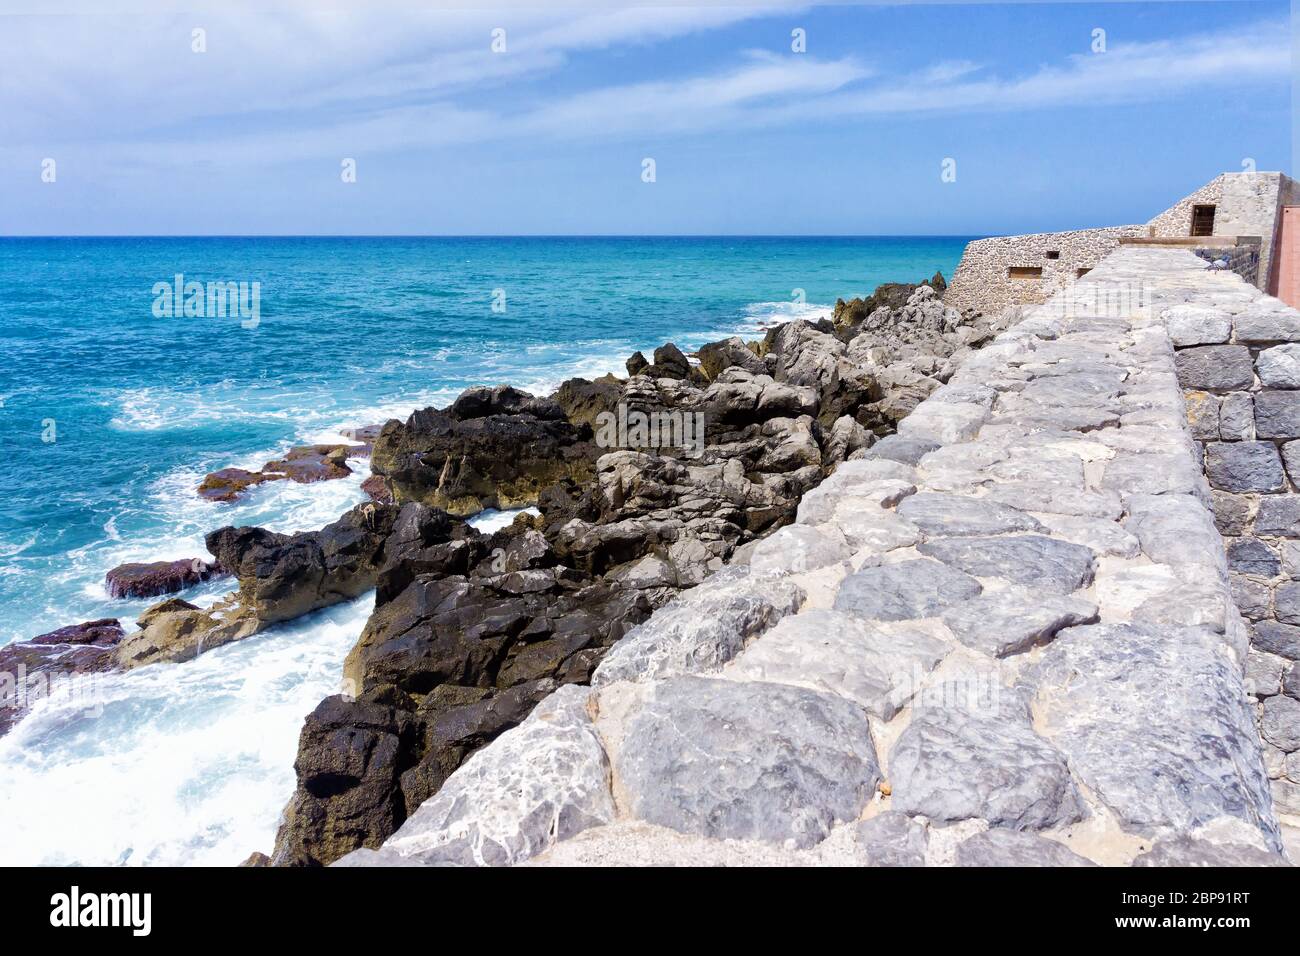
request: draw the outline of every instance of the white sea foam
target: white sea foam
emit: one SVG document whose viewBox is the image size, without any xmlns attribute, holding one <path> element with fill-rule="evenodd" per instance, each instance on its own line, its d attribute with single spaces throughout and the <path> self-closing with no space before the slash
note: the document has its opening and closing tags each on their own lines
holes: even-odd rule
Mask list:
<svg viewBox="0 0 1300 956">
<path fill-rule="evenodd" d="M 95 686 L 102 713 L 86 707 L 86 700 L 43 701 L 0 742 L 0 818 L 11 823 L 0 846 L 0 865 L 73 864 L 234 865 L 254 850 L 270 851 L 281 812 L 296 785 L 292 767 L 303 719 L 325 697 L 339 690 L 343 658 L 356 640 L 373 606 L 373 593 L 355 600 L 277 627 L 255 637 L 211 651 L 186 664 L 159 664 L 105 677 Z"/>
</svg>

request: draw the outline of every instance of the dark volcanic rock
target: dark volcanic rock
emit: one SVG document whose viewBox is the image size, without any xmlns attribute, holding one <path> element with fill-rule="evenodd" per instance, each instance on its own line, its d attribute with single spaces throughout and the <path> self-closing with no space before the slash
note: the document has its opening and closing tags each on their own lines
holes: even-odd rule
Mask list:
<svg viewBox="0 0 1300 956">
<path fill-rule="evenodd" d="M 117 566 L 106 574 L 106 587 L 113 598 L 137 598 L 158 596 L 177 592 L 225 573 L 219 564 L 210 563 L 194 558 L 167 562 L 129 563 Z"/>
<path fill-rule="evenodd" d="M 224 527 L 209 534 L 204 542 L 221 566 L 228 569 L 239 579 L 241 603 L 254 613 L 261 625 L 289 619 L 357 596 L 374 586 L 384 555 L 384 542 L 396 523 L 400 510 L 397 506 L 368 503 L 357 506 L 322 530 L 285 535 L 254 527 Z"/>
<path fill-rule="evenodd" d="M 198 489 L 198 494 L 207 500 L 225 502 L 234 501 L 247 489 L 268 481 L 283 480 L 287 477 L 282 474 L 273 474 L 257 473 L 237 468 L 225 468 L 206 475 Z"/>
<path fill-rule="evenodd" d="M 579 378 L 569 379 L 562 384 L 554 396 L 569 422 L 575 425 L 588 425 L 594 429 L 597 425 L 597 417 L 606 412 L 614 412 L 623 397 L 623 383 L 611 377 L 590 381 Z"/>
<path fill-rule="evenodd" d="M 205 499 L 225 502 L 234 501 L 248 489 L 269 481 L 290 480 L 299 483 L 309 483 L 346 477 L 352 473 L 345 460 L 350 457 L 363 457 L 370 453 L 370 442 L 377 425 L 351 431 L 364 439 L 366 443 L 357 445 L 327 444 L 292 447 L 283 458 L 267 462 L 259 472 L 252 472 L 239 468 L 225 468 L 208 474 L 199 486 L 198 494 Z"/>
<path fill-rule="evenodd" d="M 471 515 L 487 508 L 507 508 L 535 504 L 542 489 L 564 478 L 587 479 L 599 450 L 590 440 L 589 428 L 580 430 L 568 422 L 558 401 L 539 399 L 513 389 L 468 389 L 447 411 L 426 409 L 413 413 L 405 423 L 394 420 L 386 424 L 375 444 L 371 462 L 375 473 L 384 477 L 397 502 L 420 501 L 458 515 Z"/>
</svg>

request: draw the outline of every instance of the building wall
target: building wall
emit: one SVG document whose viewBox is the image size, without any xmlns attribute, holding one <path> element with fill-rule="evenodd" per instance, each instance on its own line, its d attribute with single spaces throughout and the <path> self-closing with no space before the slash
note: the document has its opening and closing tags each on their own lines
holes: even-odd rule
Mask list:
<svg viewBox="0 0 1300 956">
<path fill-rule="evenodd" d="M 1278 172 L 1224 173 L 1142 225 L 1111 227 L 1065 232 L 989 238 L 969 243 L 944 299 L 956 309 L 977 308 L 991 313 L 1010 305 L 1040 304 L 1077 278 L 1081 269 L 1091 269 L 1101 258 L 1116 248 L 1121 237 L 1182 238 L 1191 235 L 1193 206 L 1212 203 L 1216 208 L 1213 237 L 1259 236 L 1261 245 L 1235 254 L 1233 269 L 1248 277 L 1260 289 L 1270 288 L 1272 253 L 1283 205 L 1300 202 L 1300 185 Z M 1028 278 L 1011 276 L 1009 269 L 1041 267 L 1042 277 Z M 1048 260 L 1045 253 L 1059 251 L 1060 259 Z M 1259 261 L 1248 260 L 1257 251 Z"/>
<path fill-rule="evenodd" d="M 1009 305 L 1042 303 L 1078 277 L 1079 271 L 1093 268 L 1107 254 L 1117 248 L 1121 236 L 1145 235 L 1144 226 L 1126 226 L 982 239 L 968 244 L 944 298 L 946 304 L 958 309 L 978 308 L 986 312 L 995 312 Z M 1042 268 L 1042 278 L 1015 278 L 1010 275 L 1011 268 Z M 1048 259 L 1048 252 L 1059 252 L 1059 258 Z"/>
</svg>

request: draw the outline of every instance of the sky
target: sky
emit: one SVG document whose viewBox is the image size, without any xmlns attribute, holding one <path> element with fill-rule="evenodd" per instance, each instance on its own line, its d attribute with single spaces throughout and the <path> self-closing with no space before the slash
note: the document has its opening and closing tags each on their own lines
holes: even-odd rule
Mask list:
<svg viewBox="0 0 1300 956">
<path fill-rule="evenodd" d="M 711 5 L 638 6 L 593 0 L 561 9 L 526 1 L 489 12 L 429 2 L 229 2 L 222 4 L 0 0 L 0 235 L 614 234 L 973 235 L 1030 232 L 1145 221 L 1222 171 L 1291 169 L 1291 27 L 1288 1 L 841 5 L 823 7 Z M 355 161 L 355 181 L 345 182 L 344 160 Z"/>
</svg>

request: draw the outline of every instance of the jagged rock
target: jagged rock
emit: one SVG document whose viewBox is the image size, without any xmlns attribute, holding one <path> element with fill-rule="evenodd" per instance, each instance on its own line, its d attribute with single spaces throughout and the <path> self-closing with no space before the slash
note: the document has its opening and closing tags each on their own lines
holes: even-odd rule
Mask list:
<svg viewBox="0 0 1300 956">
<path fill-rule="evenodd" d="M 207 562 L 196 558 L 145 563 L 128 563 L 119 565 L 108 572 L 104 581 L 110 596 L 116 598 L 142 598 L 174 593 L 224 573 L 220 565 Z"/>
<path fill-rule="evenodd" d="M 715 381 L 723 371 L 729 368 L 738 367 L 757 375 L 767 373 L 766 364 L 738 337 L 732 337 L 727 339 L 703 345 L 697 352 L 701 369 L 710 381 Z"/>
<path fill-rule="evenodd" d="M 1093 553 L 1087 548 L 1039 535 L 1030 534 L 1005 537 L 990 537 L 949 538 L 923 542 L 917 547 L 921 553 L 974 576 L 1004 578 L 1012 583 L 1028 587 L 1039 587 L 1062 594 L 1068 594 L 1092 582 L 1094 568 Z"/>
<path fill-rule="evenodd" d="M 1073 852 L 1061 843 L 1033 833 L 994 828 L 975 835 L 960 843 L 956 850 L 955 864 L 960 867 L 1036 867 L 1040 866 L 1061 867 L 1096 866 L 1093 862 Z"/>
<path fill-rule="evenodd" d="M 920 814 L 935 822 L 953 822 L 976 818 L 1013 829 L 1043 829 L 1067 825 L 1084 817 L 1084 804 L 1072 780 L 1065 757 L 1032 729 L 1028 709 L 1016 700 L 976 707 L 948 706 L 920 708 L 894 746 L 889 761 L 893 808 L 909 814 Z"/>
<path fill-rule="evenodd" d="M 221 566 L 230 570 L 239 579 L 241 603 L 255 615 L 262 626 L 285 620 L 356 597 L 374 586 L 383 557 L 384 541 L 393 528 L 400 510 L 397 506 L 368 503 L 356 506 L 336 521 L 318 531 L 285 535 L 254 527 L 224 527 L 207 535 L 205 544 Z"/>
<path fill-rule="evenodd" d="M 621 738 L 610 757 L 630 814 L 639 820 L 710 837 L 759 840 L 808 847 L 824 839 L 834 824 L 855 820 L 874 793 L 880 776 L 866 715 L 842 697 L 767 682 L 740 682 L 684 676 L 648 684 L 623 719 Z"/>
<path fill-rule="evenodd" d="M 569 422 L 575 425 L 585 424 L 596 429 L 599 415 L 615 412 L 624 392 L 622 383 L 615 379 L 599 379 L 595 381 L 574 378 L 565 381 L 554 394 L 554 398 L 561 408 Z"/>
<path fill-rule="evenodd" d="M 198 489 L 199 496 L 211 501 L 224 502 L 234 501 L 248 489 L 269 481 L 283 480 L 287 477 L 283 474 L 264 474 L 233 467 L 220 469 L 205 476 Z"/>
<path fill-rule="evenodd" d="M 376 846 L 403 822 L 405 814 L 397 784 L 402 768 L 403 739 L 415 733 L 412 723 L 399 709 L 382 704 L 348 701 L 338 696 L 326 698 L 308 717 L 301 734 L 295 767 L 300 786 L 285 814 L 272 857 L 274 865 L 321 865 L 361 846 Z"/>
<path fill-rule="evenodd" d="M 894 564 L 863 568 L 845 579 L 834 600 L 834 608 L 863 620 L 901 620 L 933 616 L 950 605 L 977 596 L 983 588 L 974 578 L 939 562 L 925 559 L 914 559 Z"/>
<path fill-rule="evenodd" d="M 376 440 L 372 457 L 372 470 L 385 478 L 397 502 L 420 501 L 455 515 L 472 515 L 484 509 L 535 505 L 542 489 L 561 479 L 585 480 L 591 476 L 599 449 L 566 419 L 559 403 L 503 387 L 467 390 L 445 411 L 430 409 L 417 410 L 405 422 L 389 421 Z"/>
<path fill-rule="evenodd" d="M 243 608 L 228 599 L 204 610 L 177 598 L 169 598 L 148 608 L 136 622 L 140 629 L 126 636 L 115 649 L 115 666 L 125 669 L 161 662 L 180 662 L 193 659 L 203 650 L 209 650 L 250 636 L 259 629 L 259 621 L 247 608 Z"/>
</svg>

